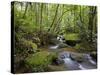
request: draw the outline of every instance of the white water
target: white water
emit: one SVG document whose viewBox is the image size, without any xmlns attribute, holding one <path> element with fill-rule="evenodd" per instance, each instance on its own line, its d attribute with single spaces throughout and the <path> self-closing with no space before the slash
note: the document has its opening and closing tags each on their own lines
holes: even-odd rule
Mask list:
<svg viewBox="0 0 100 75">
<path fill-rule="evenodd" d="M 87 56 L 90 62 L 94 65 L 96 65 L 96 62 L 93 61 L 91 56 L 88 54 Z"/>
<path fill-rule="evenodd" d="M 61 37 L 57 37 L 57 40 L 61 39 L 59 38 Z"/>
<path fill-rule="evenodd" d="M 92 58 L 89 54 L 85 54 L 84 59 L 85 60 L 81 63 L 80 63 L 76 61 L 71 59 L 71 55 L 72 56 L 70 52 L 63 52 L 60 54 L 62 61 L 63 59 L 65 66 L 68 68 L 66 69 L 73 70 L 80 70 L 78 69 L 84 70 L 96 68 L 96 63 L 96 62 L 92 60 Z M 95 66 L 93 65 L 94 63 L 95 65 Z"/>
<path fill-rule="evenodd" d="M 59 35 L 56 39 L 60 41 L 62 43 L 63 42 L 62 37 L 64 37 Z M 55 45 L 57 46 L 51 46 L 50 49 L 57 49 L 59 46 L 59 44 Z"/>
<path fill-rule="evenodd" d="M 69 58 L 64 58 L 66 59 L 63 59 L 65 63 L 68 63 L 66 64 L 70 63 L 70 64 L 74 62 Z"/>
<path fill-rule="evenodd" d="M 63 56 L 66 58 L 63 59 L 65 63 L 66 64 L 70 66 L 71 65 L 76 65 L 74 61 L 70 59 L 72 58 L 69 58 L 69 53 L 66 57 L 66 55 Z M 86 70 L 86 68 L 85 68 L 80 64 L 78 62 L 78 66 L 76 67 L 78 67 L 82 70 Z"/>
<path fill-rule="evenodd" d="M 62 43 L 66 41 L 62 39 L 64 38 L 63 35 L 59 35 L 57 38 L 57 40 L 58 40 Z"/>
<path fill-rule="evenodd" d="M 50 49 L 56 49 L 60 46 L 58 45 L 54 46 L 51 46 Z"/>
<path fill-rule="evenodd" d="M 85 68 L 80 64 L 79 63 L 79 68 L 82 70 L 86 70 L 86 68 Z"/>
<path fill-rule="evenodd" d="M 70 54 L 69 53 L 65 53 L 63 56 L 65 57 L 63 58 L 69 58 L 70 56 Z"/>
</svg>

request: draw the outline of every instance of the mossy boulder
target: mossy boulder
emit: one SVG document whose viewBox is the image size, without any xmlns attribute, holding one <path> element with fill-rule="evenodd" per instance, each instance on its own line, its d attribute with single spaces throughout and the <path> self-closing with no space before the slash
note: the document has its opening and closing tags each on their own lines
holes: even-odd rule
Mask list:
<svg viewBox="0 0 100 75">
<path fill-rule="evenodd" d="M 64 37 L 66 41 L 65 43 L 71 46 L 75 46 L 77 43 L 81 43 L 80 42 L 79 34 L 74 33 L 70 33 L 68 34 L 64 34 Z"/>
<path fill-rule="evenodd" d="M 79 40 L 79 35 L 75 33 L 70 33 L 68 34 L 64 34 L 65 41 L 66 40 Z"/>
<path fill-rule="evenodd" d="M 52 53 L 45 51 L 40 51 L 42 52 L 38 52 L 30 56 L 25 59 L 27 65 L 35 72 L 39 72 L 46 71 L 48 66 L 48 65 L 52 63 L 53 58 L 55 58 L 57 56 L 53 53 Z"/>
<path fill-rule="evenodd" d="M 85 53 L 93 51 L 93 48 L 92 48 L 90 43 L 84 42 L 80 43 L 75 45 L 77 46 L 73 47 L 80 52 L 85 52 Z"/>
</svg>

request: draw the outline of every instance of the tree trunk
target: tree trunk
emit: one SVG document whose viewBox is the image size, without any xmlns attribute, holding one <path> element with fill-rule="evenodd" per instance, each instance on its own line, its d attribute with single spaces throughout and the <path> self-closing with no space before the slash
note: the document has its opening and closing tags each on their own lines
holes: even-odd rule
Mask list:
<svg viewBox="0 0 100 75">
<path fill-rule="evenodd" d="M 48 29 L 48 33 L 49 32 L 54 24 L 55 20 L 56 19 L 59 6 L 59 4 L 58 4 L 56 9 L 54 18 L 51 25 L 50 24 L 50 28 Z"/>
<path fill-rule="evenodd" d="M 89 16 L 89 24 L 88 28 L 90 32 L 90 42 L 94 41 L 92 40 L 93 36 L 93 24 L 94 24 L 93 22 L 95 15 L 94 11 L 95 13 L 94 7 L 90 7 L 89 10 L 90 11 Z"/>
<path fill-rule="evenodd" d="M 43 6 L 43 2 L 41 5 L 41 10 L 40 21 L 40 31 L 41 33 L 42 25 L 42 16 Z"/>
<path fill-rule="evenodd" d="M 28 3 L 26 3 L 25 12 L 24 10 L 23 19 L 26 15 L 27 10 L 28 6 Z"/>
</svg>

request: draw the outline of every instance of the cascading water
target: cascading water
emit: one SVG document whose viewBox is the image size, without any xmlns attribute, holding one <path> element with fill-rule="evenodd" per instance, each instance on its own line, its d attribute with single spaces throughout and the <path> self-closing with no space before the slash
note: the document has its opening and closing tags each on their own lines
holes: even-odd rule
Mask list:
<svg viewBox="0 0 100 75">
<path fill-rule="evenodd" d="M 84 54 L 83 58 L 85 58 L 81 60 L 83 60 L 81 63 L 76 60 L 77 59 L 73 60 L 72 58 L 73 56 L 74 55 L 69 52 L 63 51 L 65 52 L 61 52 L 59 56 L 60 56 L 60 59 L 64 61 L 64 64 L 67 70 L 79 70 L 79 69 L 83 70 L 96 68 L 96 62 L 92 60 L 92 57 L 88 54 Z M 48 48 L 53 49 L 56 51 L 57 49 L 57 51 L 61 50 L 62 51 L 60 48 L 62 43 L 63 44 L 64 43 L 63 36 L 59 36 L 55 39 L 59 41 L 59 43 L 54 46 L 51 46 Z M 77 56 L 78 53 L 73 52 L 76 54 L 75 56 Z"/>
<path fill-rule="evenodd" d="M 85 68 L 80 64 L 78 64 L 80 69 L 82 70 L 86 70 L 86 68 Z"/>
<path fill-rule="evenodd" d="M 92 60 L 92 56 L 91 58 L 90 54 L 87 54 L 87 57 L 90 62 L 94 65 L 96 65 L 96 62 Z"/>
<path fill-rule="evenodd" d="M 67 69 L 71 70 L 75 70 L 80 69 L 78 67 L 78 63 L 77 62 L 72 60 L 70 57 L 70 53 L 66 52 L 68 53 L 62 53 L 62 57 L 61 58 L 63 59 L 64 63 L 67 68 Z"/>
<path fill-rule="evenodd" d="M 82 63 L 75 61 L 77 60 L 72 60 L 71 56 L 72 57 L 73 56 L 71 53 L 67 52 L 63 52 L 61 55 L 61 57 L 64 62 L 65 66 L 67 66 L 67 69 L 72 70 L 79 70 L 79 69 L 83 70 L 96 68 L 96 63 L 94 62 L 89 54 L 85 54 L 85 56 L 83 56 L 84 60 L 83 58 L 83 62 Z M 84 57 L 85 57 L 86 58 L 84 58 Z"/>
<path fill-rule="evenodd" d="M 59 44 L 55 46 L 51 46 L 50 49 L 57 49 L 59 46 Z"/>
<path fill-rule="evenodd" d="M 59 44 L 64 42 L 65 41 L 61 39 L 65 38 L 61 35 L 60 35 L 55 39 L 59 41 L 59 43 L 57 45 L 49 47 L 51 48 L 49 49 L 57 49 L 59 46 Z"/>
</svg>

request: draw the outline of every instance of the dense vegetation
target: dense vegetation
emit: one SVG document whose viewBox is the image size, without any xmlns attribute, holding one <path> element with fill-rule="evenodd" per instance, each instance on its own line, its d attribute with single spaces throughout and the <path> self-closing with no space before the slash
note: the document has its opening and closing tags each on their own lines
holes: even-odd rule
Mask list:
<svg viewBox="0 0 100 75">
<path fill-rule="evenodd" d="M 15 60 L 14 63 L 15 71 L 16 73 L 23 72 L 39 72 L 50 71 L 63 70 L 62 65 L 63 62 L 57 67 L 57 52 L 50 52 L 47 47 L 51 45 L 54 45 L 56 41 L 52 40 L 52 39 L 57 37 L 59 35 L 63 35 L 66 41 L 66 43 L 69 43 L 74 48 L 76 52 L 82 52 L 86 53 L 87 51 L 88 53 L 95 52 L 93 53 L 97 52 L 97 46 L 96 48 L 97 42 L 97 16 L 96 7 L 94 6 L 83 6 L 75 5 L 57 4 L 40 3 L 24 2 L 14 2 L 11 7 L 12 15 L 13 18 L 14 16 L 14 21 L 15 45 L 14 56 Z M 53 70 L 52 68 L 53 66 Z"/>
</svg>

